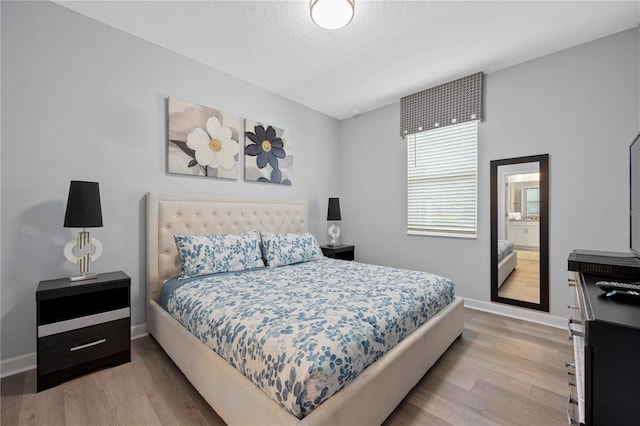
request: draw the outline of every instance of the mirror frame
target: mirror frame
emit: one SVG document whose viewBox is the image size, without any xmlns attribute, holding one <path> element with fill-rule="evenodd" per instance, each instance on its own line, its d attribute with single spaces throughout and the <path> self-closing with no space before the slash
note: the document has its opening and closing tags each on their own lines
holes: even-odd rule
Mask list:
<svg viewBox="0 0 640 426">
<path fill-rule="evenodd" d="M 491 301 L 532 309 L 549 312 L 549 237 L 548 233 L 549 227 L 549 154 L 538 155 L 496 160 L 490 161 L 490 191 L 491 213 Z M 526 163 L 539 162 L 540 188 L 541 193 L 540 200 L 540 303 L 535 303 L 502 297 L 498 295 L 498 208 L 498 166 Z"/>
</svg>

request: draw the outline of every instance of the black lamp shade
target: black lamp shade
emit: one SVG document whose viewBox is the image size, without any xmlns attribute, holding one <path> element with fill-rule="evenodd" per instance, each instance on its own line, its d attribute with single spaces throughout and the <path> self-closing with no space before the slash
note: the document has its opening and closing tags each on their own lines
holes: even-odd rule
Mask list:
<svg viewBox="0 0 640 426">
<path fill-rule="evenodd" d="M 64 227 L 78 228 L 103 227 L 99 189 L 99 184 L 96 182 L 71 181 L 66 209 L 64 223 Z"/>
<path fill-rule="evenodd" d="M 341 219 L 341 214 L 340 209 L 339 198 L 329 198 L 328 203 L 328 207 L 327 220 L 330 221 L 340 221 Z"/>
</svg>

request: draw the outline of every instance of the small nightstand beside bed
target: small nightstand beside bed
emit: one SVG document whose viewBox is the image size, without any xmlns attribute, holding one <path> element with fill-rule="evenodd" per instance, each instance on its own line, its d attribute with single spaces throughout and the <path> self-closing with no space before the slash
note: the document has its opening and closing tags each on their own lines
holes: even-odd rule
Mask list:
<svg viewBox="0 0 640 426">
<path fill-rule="evenodd" d="M 513 242 L 506 240 L 498 240 L 498 287 L 499 289 L 517 265 L 517 253 L 513 249 Z"/>
<path fill-rule="evenodd" d="M 387 268 L 313 256 L 306 262 L 262 268 L 169 280 L 180 273 L 181 265 L 173 235 L 217 235 L 231 233 L 248 233 L 252 230 L 280 233 L 306 232 L 306 202 L 291 200 L 236 199 L 184 194 L 148 194 L 148 223 L 148 287 L 147 328 L 196 388 L 228 424 L 380 424 L 463 330 L 463 302 L 453 294 L 453 284 L 445 278 L 425 273 Z M 270 256 L 263 234 L 263 248 L 268 261 Z M 358 302 L 358 295 L 368 303 Z M 421 303 L 410 308 L 410 302 Z"/>
</svg>

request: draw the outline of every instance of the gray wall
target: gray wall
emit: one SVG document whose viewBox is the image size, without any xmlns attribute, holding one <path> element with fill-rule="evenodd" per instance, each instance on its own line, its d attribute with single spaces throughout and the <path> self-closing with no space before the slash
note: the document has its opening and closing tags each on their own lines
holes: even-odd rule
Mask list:
<svg viewBox="0 0 640 426">
<path fill-rule="evenodd" d="M 340 192 L 343 217 L 344 240 L 356 244 L 358 258 L 362 261 L 436 272 L 454 279 L 458 295 L 486 302 L 490 302 L 490 246 L 489 161 L 495 159 L 550 153 L 550 293 L 551 315 L 565 316 L 569 292 L 567 288 L 566 257 L 573 248 L 628 251 L 628 145 L 638 131 L 639 97 L 639 39 L 637 28 L 486 75 L 486 121 L 479 125 L 478 238 L 474 240 L 406 235 L 406 143 L 399 136 L 399 102 L 340 123 Z"/>
<path fill-rule="evenodd" d="M 1 183 L 1 360 L 35 351 L 35 291 L 38 281 L 70 275 L 75 269 L 62 256 L 62 247 L 77 231 L 62 227 L 68 185 L 71 179 L 97 180 L 101 185 L 105 226 L 93 233 L 105 245 L 105 255 L 94 264 L 96 272 L 124 269 L 132 278 L 133 324 L 144 323 L 145 274 L 144 253 L 144 194 L 151 190 L 308 199 L 311 231 L 326 242 L 326 197 L 341 195 L 343 241 L 357 244 L 357 260 L 437 272 L 455 279 L 460 296 L 489 301 L 489 160 L 544 152 L 551 155 L 551 313 L 564 317 L 566 298 L 566 256 L 573 247 L 627 250 L 627 218 L 605 214 L 627 209 L 627 146 L 640 127 L 639 35 L 636 29 L 487 75 L 487 121 L 479 126 L 479 237 L 475 240 L 406 236 L 406 144 L 399 137 L 399 104 L 394 104 L 341 123 L 249 84 L 50 3 L 1 2 L 2 116 Z M 166 134 L 165 97 L 173 96 L 247 117 L 272 122 L 292 134 L 296 156 L 293 187 L 166 175 L 165 168 Z"/>
<path fill-rule="evenodd" d="M 1 227 L 2 237 L 1 294 L 2 360 L 35 352 L 35 291 L 39 281 L 74 274 L 74 266 L 64 259 L 62 250 L 65 243 L 76 235 L 77 230 L 63 228 L 64 211 L 70 179 L 100 181 L 104 226 L 91 233 L 104 244 L 104 255 L 93 265 L 96 272 L 123 270 L 132 277 L 132 324 L 142 324 L 145 317 L 145 193 L 149 191 L 211 193 L 231 195 L 307 199 L 309 204 L 310 229 L 325 243 L 327 197 L 338 194 L 337 166 L 339 123 L 335 120 L 244 82 L 53 4 L 28 2 L 16 3 L 2 1 L 2 82 Z M 294 180 L 291 187 L 259 183 L 250 183 L 170 175 L 165 172 L 166 144 L 165 99 L 169 95 L 253 119 L 269 122 L 287 130 L 295 149 Z"/>
</svg>

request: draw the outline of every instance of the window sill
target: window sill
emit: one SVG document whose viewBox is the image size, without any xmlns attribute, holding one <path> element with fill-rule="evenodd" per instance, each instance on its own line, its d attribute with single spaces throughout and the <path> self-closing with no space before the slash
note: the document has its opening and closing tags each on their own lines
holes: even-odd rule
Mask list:
<svg viewBox="0 0 640 426">
<path fill-rule="evenodd" d="M 407 231 L 407 235 L 412 236 L 426 236 L 441 237 L 450 238 L 471 239 L 477 239 L 477 233 L 470 234 L 454 233 L 439 232 L 429 231 L 424 231 L 410 230 L 412 231 Z"/>
</svg>

